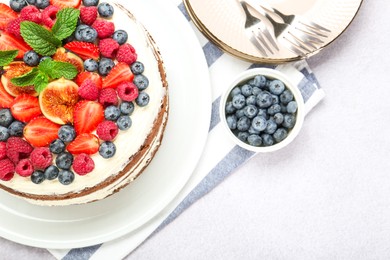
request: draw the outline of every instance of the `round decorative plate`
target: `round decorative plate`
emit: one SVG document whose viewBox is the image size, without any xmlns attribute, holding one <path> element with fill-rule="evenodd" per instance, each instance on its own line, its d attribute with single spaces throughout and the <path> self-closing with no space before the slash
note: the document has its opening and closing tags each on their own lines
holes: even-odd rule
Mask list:
<svg viewBox="0 0 390 260">
<path fill-rule="evenodd" d="M 183 0 L 187 10 L 194 23 L 205 36 L 220 48 L 229 53 L 242 59 L 253 62 L 266 63 L 280 63 L 298 60 L 311 56 L 317 53 L 332 42 L 344 32 L 356 15 L 361 5 L 363 0 L 306 0 L 297 2 L 292 0 L 253 0 L 249 2 L 256 4 L 262 2 L 269 6 L 273 7 L 286 14 L 290 14 L 299 15 L 305 19 L 312 21 L 330 30 L 326 38 L 320 38 L 321 43 L 313 44 L 315 48 L 310 48 L 310 50 L 304 50 L 302 54 L 295 53 L 288 48 L 285 40 L 280 36 L 276 42 L 280 51 L 273 49 L 273 54 L 267 51 L 265 55 L 255 47 L 245 34 L 245 14 L 238 0 L 211 0 L 207 1 L 199 0 Z M 264 21 L 269 28 L 272 28 L 267 19 L 254 9 L 249 6 L 249 10 L 252 15 Z M 276 21 L 281 22 L 279 18 L 270 12 L 269 13 Z"/>
</svg>

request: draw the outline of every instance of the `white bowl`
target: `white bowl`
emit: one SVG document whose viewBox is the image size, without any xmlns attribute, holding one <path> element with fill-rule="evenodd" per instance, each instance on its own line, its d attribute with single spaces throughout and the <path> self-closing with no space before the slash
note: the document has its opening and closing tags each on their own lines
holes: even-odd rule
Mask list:
<svg viewBox="0 0 390 260">
<path fill-rule="evenodd" d="M 221 97 L 220 108 L 220 116 L 222 124 L 230 138 L 237 144 L 242 147 L 248 150 L 255 152 L 272 152 L 280 149 L 286 146 L 292 142 L 301 130 L 303 124 L 304 118 L 304 102 L 301 94 L 297 86 L 298 85 L 293 84 L 286 74 L 274 69 L 264 68 L 256 68 L 245 71 L 237 76 L 228 87 Z M 274 144 L 270 146 L 253 146 L 247 143 L 240 140 L 233 132 L 228 126 L 226 118 L 225 107 L 227 102 L 231 100 L 230 93 L 237 85 L 240 85 L 255 77 L 257 75 L 264 75 L 268 79 L 278 79 L 282 81 L 285 85 L 286 89 L 289 89 L 293 94 L 294 98 L 297 103 L 298 107 L 296 114 L 296 121 L 294 127 L 290 129 L 286 138 L 280 142 Z"/>
</svg>

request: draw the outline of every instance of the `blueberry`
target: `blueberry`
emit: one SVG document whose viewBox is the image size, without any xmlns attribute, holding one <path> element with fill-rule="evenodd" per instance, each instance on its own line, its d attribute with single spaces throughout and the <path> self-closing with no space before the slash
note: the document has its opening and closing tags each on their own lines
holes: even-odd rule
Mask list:
<svg viewBox="0 0 390 260">
<path fill-rule="evenodd" d="M 296 118 L 295 115 L 291 114 L 287 114 L 284 116 L 284 120 L 282 124 L 283 126 L 290 129 L 293 128 L 296 122 Z"/>
<path fill-rule="evenodd" d="M 9 127 L 9 126 L 13 121 L 14 119 L 11 113 L 10 109 L 6 109 L 0 109 L 0 126 Z"/>
<path fill-rule="evenodd" d="M 46 168 L 44 172 L 45 178 L 45 179 L 49 180 L 53 180 L 57 178 L 59 173 L 59 169 L 55 166 L 54 165 L 50 165 L 50 166 Z"/>
<path fill-rule="evenodd" d="M 261 132 L 253 128 L 253 126 L 250 126 L 249 130 L 248 128 L 248 133 L 251 134 L 255 134 L 259 135 Z"/>
<path fill-rule="evenodd" d="M 91 58 L 84 61 L 84 68 L 85 70 L 90 72 L 94 72 L 98 70 L 98 62 L 95 60 Z"/>
<path fill-rule="evenodd" d="M 252 90 L 252 94 L 256 96 L 262 92 L 261 88 L 257 87 L 253 87 Z"/>
<path fill-rule="evenodd" d="M 36 0 L 35 6 L 40 9 L 44 9 L 50 5 L 50 1 L 48 0 Z"/>
<path fill-rule="evenodd" d="M 93 28 L 89 26 L 84 24 L 81 24 L 76 28 L 75 32 L 75 36 L 76 40 L 80 41 L 89 42 L 94 42 L 97 38 L 97 31 Z"/>
<path fill-rule="evenodd" d="M 235 115 L 231 115 L 227 117 L 226 118 L 227 123 L 228 127 L 232 130 L 235 130 L 237 127 L 237 117 Z"/>
<path fill-rule="evenodd" d="M 42 183 L 45 179 L 45 175 L 43 171 L 39 170 L 35 170 L 32 174 L 30 178 L 33 183 L 38 184 Z"/>
<path fill-rule="evenodd" d="M 124 115 L 131 115 L 134 111 L 134 109 L 135 107 L 133 102 L 129 102 L 123 101 L 120 105 L 119 110 L 120 108 L 120 112 Z"/>
<path fill-rule="evenodd" d="M 27 2 L 24 0 L 10 0 L 10 5 L 11 9 L 15 11 L 16 12 L 20 12 L 23 8 L 27 6 Z"/>
<path fill-rule="evenodd" d="M 252 126 L 255 130 L 259 131 L 263 131 L 266 127 L 267 126 L 267 122 L 266 118 L 265 118 L 261 116 L 255 116 L 257 117 L 253 118 L 252 122 Z"/>
<path fill-rule="evenodd" d="M 91 27 L 85 24 L 81 24 L 77 26 L 75 30 L 75 39 L 78 41 L 82 41 L 82 32 L 85 28 L 86 29 Z"/>
<path fill-rule="evenodd" d="M 118 118 L 117 122 L 116 122 L 119 129 L 124 131 L 129 129 L 131 127 L 132 123 L 132 122 L 131 118 L 127 115 L 123 115 Z"/>
<path fill-rule="evenodd" d="M 39 64 L 40 60 L 39 54 L 34 51 L 35 50 L 31 50 L 24 53 L 23 60 L 27 65 L 32 66 L 37 66 Z"/>
<path fill-rule="evenodd" d="M 250 127 L 251 123 L 250 119 L 244 116 L 240 118 L 239 119 L 237 123 L 237 129 L 240 131 L 247 131 Z"/>
<path fill-rule="evenodd" d="M 286 129 L 284 128 L 278 128 L 273 135 L 275 141 L 278 143 L 282 141 L 286 138 L 288 133 Z"/>
<path fill-rule="evenodd" d="M 232 100 L 233 105 L 236 109 L 240 109 L 244 108 L 245 104 L 246 104 L 246 100 L 245 96 L 241 94 L 238 94 L 234 96 Z"/>
<path fill-rule="evenodd" d="M 267 92 L 264 91 L 257 95 L 257 101 L 256 101 L 259 108 L 267 108 L 272 105 L 272 96 Z"/>
<path fill-rule="evenodd" d="M 267 114 L 267 109 L 259 109 L 258 112 L 258 116 L 265 117 L 263 118 L 268 119 L 269 117 L 268 112 Z"/>
<path fill-rule="evenodd" d="M 248 136 L 247 140 L 249 144 L 253 146 L 257 146 L 257 147 L 262 145 L 262 139 L 259 135 L 253 134 L 249 136 Z"/>
<path fill-rule="evenodd" d="M 50 143 L 49 148 L 52 153 L 56 154 L 60 154 L 65 151 L 65 143 L 61 140 L 59 139 L 55 139 L 57 140 L 54 140 Z"/>
<path fill-rule="evenodd" d="M 138 61 L 137 61 L 132 64 L 131 65 L 131 71 L 136 75 L 141 74 L 143 73 L 145 68 L 144 67 L 143 63 L 142 63 Z"/>
<path fill-rule="evenodd" d="M 252 93 L 253 88 L 252 86 L 248 84 L 244 84 L 241 88 L 241 93 L 246 97 L 250 96 Z"/>
<path fill-rule="evenodd" d="M 246 104 L 249 105 L 256 105 L 256 97 L 255 95 L 251 95 L 247 97 L 246 100 Z"/>
<path fill-rule="evenodd" d="M 279 95 L 285 90 L 285 86 L 283 82 L 277 79 L 273 80 L 272 80 L 269 85 L 269 89 L 272 94 Z"/>
<path fill-rule="evenodd" d="M 109 3 L 103 2 L 98 5 L 98 12 L 100 16 L 105 18 L 109 18 L 113 16 L 114 10 L 112 6 Z"/>
<path fill-rule="evenodd" d="M 27 0 L 28 4 L 33 5 L 37 4 L 36 3 L 36 0 Z"/>
<path fill-rule="evenodd" d="M 120 109 L 117 107 L 113 105 L 109 106 L 104 110 L 104 115 L 106 120 L 115 121 L 120 117 L 121 113 Z"/>
<path fill-rule="evenodd" d="M 70 169 L 73 163 L 73 155 L 67 152 L 62 152 L 64 153 L 60 153 L 56 158 L 56 164 L 58 168 L 66 170 Z"/>
<path fill-rule="evenodd" d="M 99 0 L 82 0 L 83 5 L 86 6 L 97 6 L 99 2 Z"/>
<path fill-rule="evenodd" d="M 58 177 L 59 182 L 64 185 L 68 185 L 72 183 L 74 180 L 75 176 L 73 172 L 69 170 L 63 170 L 59 172 Z"/>
<path fill-rule="evenodd" d="M 280 102 L 283 104 L 287 104 L 291 101 L 292 101 L 294 97 L 293 96 L 292 92 L 290 90 L 286 89 L 280 96 L 279 99 L 280 97 Z"/>
<path fill-rule="evenodd" d="M 128 38 L 128 35 L 126 31 L 122 30 L 117 30 L 113 33 L 112 38 L 120 45 L 121 45 L 127 42 Z M 134 69 L 134 71 L 132 67 L 131 69 L 134 74 L 140 74 L 143 72 L 144 68 L 143 69 L 143 64 L 139 62 L 139 63 Z M 138 65 L 140 64 L 142 66 L 138 67 Z M 143 70 L 140 72 L 138 71 Z"/>
<path fill-rule="evenodd" d="M 133 82 L 137 87 L 140 91 L 145 90 L 149 85 L 149 81 L 147 77 L 141 74 L 139 74 L 134 76 Z"/>
<path fill-rule="evenodd" d="M 234 87 L 236 88 L 233 88 L 230 94 L 231 98 L 232 98 L 237 95 L 239 94 L 243 94 L 241 92 L 241 89 L 238 87 Z"/>
<path fill-rule="evenodd" d="M 295 101 L 290 101 L 287 105 L 287 112 L 292 114 L 296 112 L 298 108 L 297 102 Z"/>
<path fill-rule="evenodd" d="M 23 132 L 25 125 L 25 123 L 16 120 L 12 122 L 8 128 L 9 130 L 10 136 L 21 137 L 23 136 Z"/>
<path fill-rule="evenodd" d="M 238 132 L 237 136 L 239 140 L 243 141 L 241 142 L 246 142 L 248 137 L 249 137 L 249 133 L 247 132 Z"/>
<path fill-rule="evenodd" d="M 11 136 L 10 135 L 8 128 L 4 127 L 5 126 L 0 126 L 0 141 L 4 141 L 9 140 L 7 139 Z"/>
<path fill-rule="evenodd" d="M 149 104 L 150 99 L 149 95 L 145 92 L 141 91 L 135 101 L 138 106 L 143 107 Z"/>
<path fill-rule="evenodd" d="M 115 65 L 114 61 L 112 59 L 106 58 L 102 57 L 99 62 L 98 71 L 100 75 L 104 76 L 108 75 L 108 74 L 112 69 Z"/>
<path fill-rule="evenodd" d="M 267 110 L 267 113 L 272 116 L 273 115 L 277 113 L 281 112 L 281 106 L 278 104 L 273 104 L 275 105 L 271 105 Z"/>
<path fill-rule="evenodd" d="M 254 118 L 258 113 L 258 108 L 256 106 L 252 105 L 249 105 L 244 108 L 244 112 L 245 116 L 249 118 L 250 119 Z"/>
<path fill-rule="evenodd" d="M 245 116 L 245 112 L 244 108 L 242 109 L 240 109 L 235 112 L 235 115 L 238 119 L 244 116 Z"/>
<path fill-rule="evenodd" d="M 272 136 L 273 135 L 267 134 L 262 134 L 261 137 L 263 142 L 263 146 L 272 146 L 274 144 L 274 140 Z"/>
<path fill-rule="evenodd" d="M 284 119 L 284 115 L 281 113 L 277 113 L 273 115 L 273 119 L 275 123 L 279 125 L 283 123 Z"/>
<path fill-rule="evenodd" d="M 253 84 L 255 87 L 262 88 L 266 86 L 267 79 L 266 78 L 264 75 L 256 75 L 253 80 Z"/>
<path fill-rule="evenodd" d="M 64 142 L 70 142 L 74 140 L 76 136 L 76 133 L 74 127 L 70 125 L 64 125 L 60 127 L 58 131 L 58 135 L 59 139 L 63 141 Z"/>
<path fill-rule="evenodd" d="M 106 159 L 110 158 L 114 156 L 116 152 L 116 148 L 114 143 L 107 141 L 101 144 L 99 148 L 99 153 L 102 157 Z"/>
<path fill-rule="evenodd" d="M 279 96 L 274 94 L 271 94 L 272 100 L 272 104 L 278 104 L 279 102 Z"/>
<path fill-rule="evenodd" d="M 228 101 L 225 106 L 225 112 L 228 114 L 232 114 L 236 112 L 236 109 L 233 105 L 232 101 Z"/>
<path fill-rule="evenodd" d="M 267 121 L 267 125 L 265 130 L 263 131 L 268 134 L 272 134 L 275 133 L 276 129 L 277 131 L 278 126 L 274 120 L 271 119 Z"/>
</svg>

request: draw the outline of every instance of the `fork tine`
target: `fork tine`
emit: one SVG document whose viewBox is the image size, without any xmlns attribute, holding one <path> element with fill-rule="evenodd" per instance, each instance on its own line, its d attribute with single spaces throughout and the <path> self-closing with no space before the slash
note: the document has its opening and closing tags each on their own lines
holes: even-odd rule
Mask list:
<svg viewBox="0 0 390 260">
<path fill-rule="evenodd" d="M 311 42 L 315 44 L 322 44 L 324 43 L 322 40 L 315 36 L 309 33 L 308 32 L 296 27 L 294 31 L 295 33 L 296 31 L 295 37 L 299 39 L 303 42 L 305 43 L 309 43 Z M 313 48 L 315 48 L 314 45 Z"/>
<path fill-rule="evenodd" d="M 268 56 L 265 49 L 263 47 L 258 41 L 255 36 L 255 34 L 252 30 L 252 34 L 249 37 L 249 39 L 254 46 L 255 44 L 255 46 L 262 54 L 263 55 L 266 57 Z"/>
<path fill-rule="evenodd" d="M 326 38 L 329 36 L 325 34 L 304 23 L 301 21 L 299 21 L 300 24 L 304 26 L 304 28 L 301 28 L 296 26 L 296 29 L 298 29 L 303 32 L 307 34 L 312 35 L 318 37 Z"/>
<path fill-rule="evenodd" d="M 261 31 L 268 40 L 272 45 L 273 47 L 279 51 L 279 49 L 276 42 L 275 42 L 273 37 L 270 33 L 267 28 L 261 28 Z"/>
<path fill-rule="evenodd" d="M 306 52 L 310 52 L 310 50 L 296 37 L 289 32 L 287 33 L 289 34 L 284 35 L 283 38 L 284 39 L 297 48 L 298 48 Z M 291 37 L 288 37 L 289 36 Z"/>
<path fill-rule="evenodd" d="M 267 50 L 272 54 L 274 54 L 274 53 L 271 48 L 268 44 L 263 36 L 260 32 L 260 28 L 258 28 L 257 32 L 253 32 L 254 35 Z"/>
<path fill-rule="evenodd" d="M 317 30 L 324 31 L 329 33 L 332 32 L 328 29 L 312 21 L 308 20 L 304 22 L 300 21 L 301 23 L 306 25 L 307 26 L 308 26 Z"/>
</svg>

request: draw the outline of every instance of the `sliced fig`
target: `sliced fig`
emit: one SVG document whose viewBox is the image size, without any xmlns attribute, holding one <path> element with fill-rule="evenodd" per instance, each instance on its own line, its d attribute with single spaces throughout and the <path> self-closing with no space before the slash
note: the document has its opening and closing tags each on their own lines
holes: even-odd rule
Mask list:
<svg viewBox="0 0 390 260">
<path fill-rule="evenodd" d="M 61 47 L 59 48 L 58 48 L 56 52 L 53 56 L 53 60 L 61 61 L 70 63 L 74 65 L 77 69 L 79 74 L 80 73 L 84 71 L 84 69 L 83 60 L 78 56 L 71 52 L 67 52 L 65 48 Z"/>
<path fill-rule="evenodd" d="M 22 75 L 32 70 L 32 67 L 28 66 L 28 65 L 21 61 L 16 61 L 11 63 L 3 68 L 5 72 L 1 77 L 1 81 L 4 87 L 5 91 L 9 93 L 10 95 L 15 97 L 22 94 L 28 94 L 33 96 L 37 96 L 38 94 L 35 90 L 34 86 L 24 86 L 26 87 L 17 86 L 11 83 L 11 79 Z"/>
</svg>

